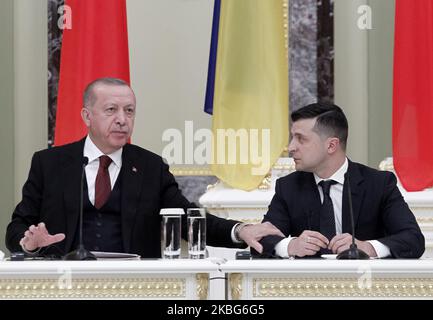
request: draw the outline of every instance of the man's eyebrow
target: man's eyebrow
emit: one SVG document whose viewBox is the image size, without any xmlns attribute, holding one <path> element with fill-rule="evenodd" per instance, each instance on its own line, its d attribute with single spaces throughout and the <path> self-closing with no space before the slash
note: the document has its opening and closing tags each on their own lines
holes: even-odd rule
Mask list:
<svg viewBox="0 0 433 320">
<path fill-rule="evenodd" d="M 296 132 L 291 134 L 294 136 L 304 136 L 304 134 L 302 133 Z"/>
</svg>

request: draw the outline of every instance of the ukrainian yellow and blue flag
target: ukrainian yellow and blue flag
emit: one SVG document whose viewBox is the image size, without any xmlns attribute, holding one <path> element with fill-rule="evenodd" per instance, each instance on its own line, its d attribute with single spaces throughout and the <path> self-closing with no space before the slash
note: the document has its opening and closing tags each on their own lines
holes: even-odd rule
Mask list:
<svg viewBox="0 0 433 320">
<path fill-rule="evenodd" d="M 252 190 L 258 187 L 275 162 L 281 155 L 288 142 L 288 50 L 287 46 L 288 38 L 287 0 L 215 0 L 208 76 L 205 106 L 205 111 L 213 115 L 212 125 L 213 141 L 212 172 L 221 180 L 232 187 L 245 190 Z"/>
</svg>

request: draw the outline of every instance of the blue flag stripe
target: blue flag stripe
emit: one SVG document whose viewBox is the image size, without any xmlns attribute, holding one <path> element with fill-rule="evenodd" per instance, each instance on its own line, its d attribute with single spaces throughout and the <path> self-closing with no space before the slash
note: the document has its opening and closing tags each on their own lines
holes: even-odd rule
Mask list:
<svg viewBox="0 0 433 320">
<path fill-rule="evenodd" d="M 219 28 L 220 12 L 221 0 L 215 0 L 213 16 L 212 29 L 210 50 L 208 70 L 207 84 L 206 89 L 205 102 L 204 111 L 209 114 L 213 115 L 213 102 L 214 94 L 215 74 L 217 59 L 218 38 Z"/>
</svg>

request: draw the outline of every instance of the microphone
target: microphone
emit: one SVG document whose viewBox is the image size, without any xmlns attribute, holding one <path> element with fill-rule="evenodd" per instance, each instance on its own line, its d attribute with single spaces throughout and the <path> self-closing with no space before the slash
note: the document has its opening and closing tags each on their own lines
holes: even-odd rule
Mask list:
<svg viewBox="0 0 433 320">
<path fill-rule="evenodd" d="M 81 178 L 80 191 L 79 224 L 79 244 L 77 249 L 69 253 L 63 257 L 63 260 L 96 260 L 96 257 L 89 251 L 84 247 L 82 233 L 83 235 L 83 189 L 85 172 L 85 168 L 87 165 L 89 160 L 87 157 L 83 157 L 82 166 Z"/>
<path fill-rule="evenodd" d="M 357 246 L 355 242 L 355 230 L 353 210 L 351 190 L 349 176 L 348 172 L 346 172 L 345 177 L 345 182 L 347 181 L 348 190 L 349 206 L 350 215 L 352 231 L 352 243 L 350 246 L 350 248 L 344 251 L 337 255 L 337 259 L 345 260 L 349 259 L 354 260 L 358 259 L 361 260 L 368 259 L 370 258 L 367 253 L 357 248 Z"/>
</svg>

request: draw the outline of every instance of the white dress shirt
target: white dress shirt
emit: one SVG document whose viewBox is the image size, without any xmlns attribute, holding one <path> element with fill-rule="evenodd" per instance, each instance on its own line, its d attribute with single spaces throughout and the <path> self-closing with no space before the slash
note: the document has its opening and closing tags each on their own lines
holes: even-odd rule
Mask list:
<svg viewBox="0 0 433 320">
<path fill-rule="evenodd" d="M 93 142 L 89 136 L 87 136 L 85 141 L 83 155 L 89 159 L 88 164 L 85 169 L 88 189 L 88 194 L 90 202 L 94 205 L 95 197 L 95 183 L 97 174 L 99 167 L 99 157 L 104 155 Z M 119 174 L 122 164 L 122 155 L 123 147 L 110 154 L 107 154 L 112 160 L 108 168 L 110 178 L 111 186 L 112 190 Z"/>
<path fill-rule="evenodd" d="M 331 176 L 327 179 L 323 179 L 318 176 L 314 174 L 315 181 L 319 191 L 320 195 L 321 202 L 323 202 L 323 191 L 319 184 L 322 180 L 333 180 L 338 183 L 331 185 L 330 190 L 330 197 L 332 200 L 333 205 L 336 228 L 336 234 L 342 234 L 342 200 L 343 196 L 344 176 L 348 169 L 348 161 L 346 157 L 344 164 Z M 368 242 L 372 245 L 376 252 L 378 258 L 383 258 L 391 255 L 390 250 L 387 246 L 376 240 L 369 240 Z M 296 237 L 289 236 L 278 243 L 275 248 L 276 254 L 281 257 L 288 257 L 288 246 L 290 241 Z"/>
</svg>

